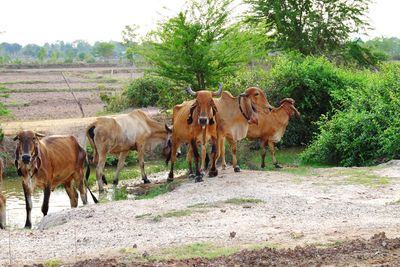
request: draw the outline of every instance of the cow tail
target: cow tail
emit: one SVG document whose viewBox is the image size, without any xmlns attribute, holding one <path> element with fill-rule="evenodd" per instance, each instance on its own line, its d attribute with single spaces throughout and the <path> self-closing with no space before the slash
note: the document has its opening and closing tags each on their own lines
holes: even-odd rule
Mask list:
<svg viewBox="0 0 400 267">
<path fill-rule="evenodd" d="M 86 160 L 86 166 L 85 183 L 87 188 L 93 199 L 93 200 L 96 204 L 99 202 L 98 200 L 93 193 L 90 188 L 88 182 L 90 174 L 90 163 L 88 153 L 86 153 L 86 157 L 85 162 Z M 92 146 L 94 153 L 93 152 L 94 156 L 97 152 L 97 149 L 95 145 L 94 138 L 94 131 L 95 127 L 93 124 L 87 131 L 87 137 L 91 146 Z M 86 146 L 85 149 L 86 151 Z"/>
<path fill-rule="evenodd" d="M 85 183 L 86 186 L 88 190 L 91 195 L 94 202 L 95 203 L 97 204 L 99 202 L 97 198 L 95 196 L 91 190 L 89 186 L 88 181 L 90 174 L 90 165 L 87 155 L 85 161 L 87 166 L 86 166 Z"/>
</svg>

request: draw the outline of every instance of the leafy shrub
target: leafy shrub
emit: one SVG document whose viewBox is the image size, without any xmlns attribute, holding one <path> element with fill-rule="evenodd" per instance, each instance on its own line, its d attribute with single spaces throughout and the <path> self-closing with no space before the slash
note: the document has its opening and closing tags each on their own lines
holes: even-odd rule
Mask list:
<svg viewBox="0 0 400 267">
<path fill-rule="evenodd" d="M 144 77 L 137 79 L 133 80 L 131 84 L 127 88 L 124 93 L 132 106 L 139 107 L 155 106 L 167 109 L 171 108 L 175 105 L 182 102 L 187 95 L 183 90 L 179 90 L 175 88 L 173 83 L 167 79 L 155 76 L 149 75 L 145 75 Z"/>
<path fill-rule="evenodd" d="M 340 108 L 330 120 L 326 118 L 320 121 L 319 126 L 321 131 L 307 150 L 302 154 L 302 160 L 306 162 L 315 162 L 337 164 L 345 166 L 362 165 L 368 165 L 377 163 L 395 158 L 400 158 L 400 120 L 399 116 L 400 104 L 400 64 L 392 64 L 381 65 L 381 72 L 377 73 L 367 72 L 357 74 L 363 82 L 361 87 L 350 87 L 340 93 L 333 94 L 334 99 L 341 103 Z"/>
</svg>

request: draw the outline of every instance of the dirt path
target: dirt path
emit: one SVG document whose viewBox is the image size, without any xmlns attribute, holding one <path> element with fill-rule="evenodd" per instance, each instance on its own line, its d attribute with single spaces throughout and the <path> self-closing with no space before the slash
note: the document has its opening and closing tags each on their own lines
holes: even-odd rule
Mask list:
<svg viewBox="0 0 400 267">
<path fill-rule="evenodd" d="M 269 172 L 247 171 L 235 174 L 231 168 L 221 172 L 217 178 L 208 178 L 202 183 L 187 182 L 171 192 L 150 200 L 132 200 L 112 202 L 65 211 L 48 215 L 41 223 L 47 230 L 11 230 L 11 242 L 12 260 L 14 264 L 31 263 L 56 258 L 60 259 L 64 262 L 73 262 L 80 259 L 98 257 L 102 258 L 124 256 L 122 251 L 137 246 L 137 252 L 153 254 L 162 249 L 196 243 L 209 243 L 227 247 L 258 243 L 273 245 L 280 248 L 308 244 L 331 244 L 348 239 L 371 237 L 375 233 L 385 231 L 388 237 L 400 236 L 399 205 L 400 193 L 400 163 L 396 162 L 390 165 L 372 169 L 368 168 L 348 168 L 314 169 L 305 175 L 299 175 L 282 172 Z M 9 262 L 8 246 L 9 242 L 9 233 L 4 231 L 0 233 L 0 265 Z"/>
</svg>

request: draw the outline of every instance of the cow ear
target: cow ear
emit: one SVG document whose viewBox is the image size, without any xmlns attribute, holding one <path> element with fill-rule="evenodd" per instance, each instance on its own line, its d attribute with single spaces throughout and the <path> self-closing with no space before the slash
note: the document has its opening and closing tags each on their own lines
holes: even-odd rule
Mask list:
<svg viewBox="0 0 400 267">
<path fill-rule="evenodd" d="M 18 135 L 17 135 L 12 139 L 15 141 L 19 139 Z"/>
<path fill-rule="evenodd" d="M 211 101 L 211 105 L 213 112 L 213 118 L 215 116 L 218 111 L 217 107 L 216 106 L 214 101 Z"/>
<path fill-rule="evenodd" d="M 36 144 L 35 147 L 35 152 L 37 156 L 36 159 L 36 167 L 35 165 L 36 170 L 34 172 L 36 173 L 40 168 L 42 164 L 41 153 L 39 149 L 38 144 Z"/>
</svg>

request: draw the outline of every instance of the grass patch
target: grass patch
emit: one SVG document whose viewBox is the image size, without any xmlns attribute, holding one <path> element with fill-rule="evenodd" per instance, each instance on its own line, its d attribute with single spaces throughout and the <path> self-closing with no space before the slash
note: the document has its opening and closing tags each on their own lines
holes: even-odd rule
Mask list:
<svg viewBox="0 0 400 267">
<path fill-rule="evenodd" d="M 139 219 L 151 216 L 153 214 L 151 213 L 144 213 L 146 214 L 136 215 L 135 218 Z"/>
<path fill-rule="evenodd" d="M 111 197 L 113 201 L 124 200 L 128 199 L 128 193 L 125 187 L 120 187 L 122 188 L 114 188 L 112 193 L 112 197 Z"/>
<path fill-rule="evenodd" d="M 344 176 L 343 180 L 339 182 L 339 184 L 350 185 L 363 185 L 373 187 L 377 187 L 387 185 L 389 184 L 389 178 L 380 176 L 373 173 L 374 168 L 366 168 L 360 169 L 356 168 L 358 169 L 349 169 L 341 170 L 334 174 L 335 175 L 340 176 Z"/>
<path fill-rule="evenodd" d="M 137 196 L 136 199 L 151 199 L 163 194 L 167 193 L 172 191 L 180 185 L 180 182 L 176 181 L 172 181 L 174 182 L 171 182 L 163 184 L 153 187 L 146 192 L 145 194 Z"/>
<path fill-rule="evenodd" d="M 47 260 L 42 264 L 46 267 L 57 267 L 61 265 L 62 263 L 62 261 L 58 259 L 49 259 L 51 260 Z"/>
<path fill-rule="evenodd" d="M 213 208 L 218 207 L 218 204 L 216 203 L 197 203 L 192 205 L 186 206 L 189 208 L 201 208 L 199 209 L 206 208 Z"/>
<path fill-rule="evenodd" d="M 177 217 L 182 217 L 189 216 L 194 212 L 190 210 L 179 210 L 177 211 L 173 211 L 162 214 L 161 216 L 166 218 Z"/>
<path fill-rule="evenodd" d="M 210 243 L 196 243 L 192 244 L 186 245 L 180 247 L 164 249 L 159 255 L 151 256 L 150 259 L 159 261 L 162 260 L 174 259 L 178 260 L 194 258 L 199 257 L 210 259 L 215 258 L 221 256 L 226 256 L 231 255 L 240 250 L 238 247 L 219 247 Z"/>
<path fill-rule="evenodd" d="M 341 240 L 336 240 L 336 241 L 325 243 L 318 243 L 320 242 L 314 243 L 305 243 L 310 246 L 314 246 L 318 248 L 331 248 L 338 247 L 343 244 L 343 241 Z"/>
<path fill-rule="evenodd" d="M 224 203 L 229 204 L 241 205 L 244 204 L 261 203 L 264 201 L 260 199 L 248 198 L 230 198 L 232 199 L 225 200 Z"/>
</svg>

